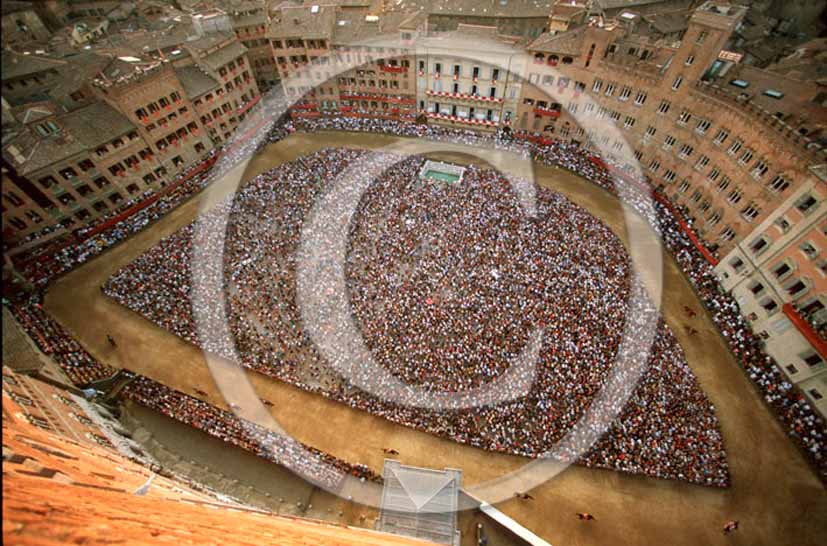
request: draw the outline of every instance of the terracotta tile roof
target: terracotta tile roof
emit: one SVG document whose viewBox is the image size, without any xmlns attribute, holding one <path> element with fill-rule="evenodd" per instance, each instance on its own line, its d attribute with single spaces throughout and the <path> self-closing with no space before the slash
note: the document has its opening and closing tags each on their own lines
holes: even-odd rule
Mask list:
<svg viewBox="0 0 827 546">
<path fill-rule="evenodd" d="M 97 102 L 58 117 L 56 122 L 61 128 L 59 133 L 43 137 L 26 127 L 4 141 L 4 156 L 15 164 L 21 174 L 29 174 L 47 166 L 94 148 L 128 132 L 136 128 L 129 120 L 119 112 L 103 102 Z M 18 161 L 10 150 L 13 145 L 26 160 Z"/>
<path fill-rule="evenodd" d="M 22 55 L 5 49 L 0 56 L 0 69 L 3 81 L 35 74 L 51 69 L 58 69 L 64 66 L 66 63 L 60 60 L 32 55 Z"/>
<path fill-rule="evenodd" d="M 327 39 L 331 37 L 336 20 L 336 6 L 319 6 L 318 11 L 314 13 L 311 7 L 300 6 L 296 7 L 284 7 L 276 13 L 281 17 L 273 18 L 266 34 L 272 38 L 288 38 L 293 37 L 307 39 Z"/>
<path fill-rule="evenodd" d="M 47 138 L 43 138 L 36 134 L 28 128 L 24 128 L 17 133 L 4 139 L 3 156 L 14 164 L 21 175 L 27 175 L 52 164 L 79 154 L 86 149 L 85 145 L 72 135 L 64 131 L 59 134 Z M 24 160 L 18 161 L 13 149 L 17 151 Z"/>
<path fill-rule="evenodd" d="M 642 16 L 644 20 L 648 23 L 657 31 L 663 34 L 671 34 L 688 29 L 688 22 L 690 13 L 686 12 L 680 12 L 678 13 L 659 13 Z"/>
<path fill-rule="evenodd" d="M 234 28 L 241 28 L 249 26 L 254 26 L 266 24 L 267 20 L 266 13 L 261 12 L 257 13 L 234 17 L 232 23 Z"/>
<path fill-rule="evenodd" d="M 527 46 L 530 51 L 536 51 L 576 56 L 580 53 L 585 30 L 585 26 L 580 28 L 555 35 L 544 33 Z"/>
<path fill-rule="evenodd" d="M 208 68 L 212 70 L 216 70 L 247 52 L 247 48 L 242 43 L 235 41 L 226 46 L 197 60 L 200 64 L 204 64 Z"/>
<path fill-rule="evenodd" d="M 335 544 L 343 546 L 427 546 L 428 542 L 362 529 L 357 529 L 309 520 L 276 516 L 270 513 L 240 505 L 223 503 L 171 479 L 152 475 L 149 470 L 103 447 L 77 443 L 38 429 L 21 418 L 21 407 L 3 395 L 3 542 L 7 544 L 49 546 L 72 544 L 98 545 L 109 544 L 115 539 L 133 544 L 156 544 L 160 541 L 182 545 L 226 544 L 277 544 L 281 546 L 302 546 L 310 544 Z"/>
<path fill-rule="evenodd" d="M 599 0 L 595 3 L 605 10 L 609 10 L 644 6 L 654 4 L 664 3 L 664 0 Z"/>
<path fill-rule="evenodd" d="M 432 0 L 419 3 L 433 15 L 459 15 L 489 17 L 547 17 L 550 13 L 554 0 Z"/>
<path fill-rule="evenodd" d="M 266 3 L 259 0 L 246 0 L 234 1 L 232 0 L 225 3 L 224 8 L 229 12 L 240 12 L 260 10 L 264 8 Z"/>
<path fill-rule="evenodd" d="M 332 40 L 334 44 L 348 44 L 372 38 L 376 38 L 386 34 L 392 34 L 398 32 L 402 23 L 410 17 L 406 12 L 389 12 L 381 14 L 377 22 L 367 22 L 361 13 L 353 17 L 347 18 L 339 16 L 334 28 Z M 347 24 L 342 24 L 343 20 Z"/>
<path fill-rule="evenodd" d="M 81 142 L 90 149 L 106 143 L 135 129 L 134 125 L 122 114 L 104 102 L 96 102 L 84 107 L 73 111 L 59 118 L 59 122 Z"/>
<path fill-rule="evenodd" d="M 230 32 L 210 32 L 196 39 L 187 41 L 183 44 L 189 49 L 197 51 L 209 50 L 210 49 L 235 38 L 235 34 Z"/>
<path fill-rule="evenodd" d="M 176 74 L 184 89 L 188 97 L 191 99 L 198 97 L 219 86 L 219 82 L 206 73 L 197 66 L 190 66 L 175 69 Z"/>
<path fill-rule="evenodd" d="M 49 89 L 48 94 L 58 100 L 65 97 L 76 91 L 95 77 L 111 63 L 111 58 L 92 52 L 84 52 L 79 54 L 64 58 L 68 64 L 60 69 L 60 76 L 56 84 Z"/>
<path fill-rule="evenodd" d="M 1 3 L 0 6 L 0 12 L 3 15 L 11 14 L 35 9 L 31 2 L 15 1 L 6 1 Z"/>
</svg>

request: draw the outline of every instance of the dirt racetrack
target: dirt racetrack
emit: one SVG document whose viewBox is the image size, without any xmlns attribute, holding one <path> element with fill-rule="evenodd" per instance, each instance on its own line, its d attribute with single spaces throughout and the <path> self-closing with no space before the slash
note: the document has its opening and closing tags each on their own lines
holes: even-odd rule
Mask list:
<svg viewBox="0 0 827 546">
<path fill-rule="evenodd" d="M 725 490 L 574 466 L 532 491 L 535 501 L 507 500 L 497 507 L 554 545 L 706 545 L 729 544 L 754 545 L 821 545 L 827 536 L 827 493 L 763 403 L 753 386 L 730 354 L 706 313 L 687 320 L 684 305 L 702 312 L 700 303 L 672 259 L 664 255 L 662 312 L 684 349 L 689 363 L 717 411 L 729 458 L 733 487 Z M 163 238 L 193 220 L 200 206 L 232 190 L 232 180 L 222 180 L 145 230 L 60 279 L 48 292 L 45 308 L 97 358 L 109 365 L 131 369 L 196 397 L 195 388 L 208 392 L 207 401 L 226 408 L 200 351 L 103 296 L 99 289 L 107 278 Z M 527 461 L 518 457 L 490 453 L 421 433 L 251 372 L 249 376 L 260 397 L 273 402 L 272 414 L 285 430 L 299 440 L 351 462 L 362 462 L 380 472 L 386 446 L 399 450 L 402 463 L 435 468 L 454 467 L 463 469 L 465 484 L 475 484 L 509 473 Z M 267 148 L 247 164 L 244 179 L 323 146 L 382 147 L 398 141 L 413 147 L 417 141 L 377 135 L 342 133 L 296 134 Z M 537 165 L 534 172 L 539 183 L 560 192 L 601 219 L 626 242 L 625 221 L 618 201 L 601 189 L 564 170 Z M 721 531 L 725 521 L 740 519 L 740 530 L 726 537 Z M 596 522 L 580 522 L 574 513 L 587 511 L 595 515 Z M 456 151 L 443 154 L 446 160 L 463 161 L 465 156 Z M 690 324 L 701 333 L 690 338 L 683 327 Z M 106 343 L 108 333 L 118 341 L 116 350 Z M 480 151 L 468 149 L 470 156 Z"/>
</svg>

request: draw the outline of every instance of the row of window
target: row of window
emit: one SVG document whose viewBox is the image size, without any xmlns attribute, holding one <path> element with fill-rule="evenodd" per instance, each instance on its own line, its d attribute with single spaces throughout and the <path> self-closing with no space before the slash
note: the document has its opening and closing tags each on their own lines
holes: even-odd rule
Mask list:
<svg viewBox="0 0 827 546">
<path fill-rule="evenodd" d="M 798 262 L 791 257 L 786 257 L 780 262 L 771 267 L 769 271 L 775 277 L 778 282 L 783 282 L 789 278 L 794 272 L 798 270 Z M 797 247 L 805 257 L 811 261 L 817 260 L 820 254 L 820 250 L 813 241 L 808 240 L 800 243 Z M 746 269 L 746 264 L 740 256 L 736 256 L 730 260 L 729 264 L 736 273 L 743 273 Z M 758 253 L 764 252 L 769 245 L 766 239 L 760 238 L 754 242 L 752 246 L 759 248 Z M 823 274 L 827 274 L 827 260 L 820 260 L 815 264 Z"/>
<path fill-rule="evenodd" d="M 368 87 L 386 89 L 400 89 L 400 82 L 396 80 L 388 80 L 382 79 L 378 80 L 370 79 L 368 80 L 349 77 L 341 77 L 337 80 L 340 86 L 351 87 L 359 86 L 360 87 Z M 409 88 L 407 81 L 403 83 L 402 88 L 407 89 Z"/>
<path fill-rule="evenodd" d="M 41 71 L 29 78 L 21 78 L 11 81 L 3 81 L 3 88 L 10 91 L 18 87 L 23 88 L 33 85 L 38 86 L 46 83 L 47 79 L 58 76 L 58 71 L 55 69 L 50 69 Z"/>
<path fill-rule="evenodd" d="M 230 72 L 234 72 L 238 69 L 244 67 L 245 63 L 244 57 L 240 56 L 235 59 L 230 61 L 223 66 L 218 69 L 219 75 L 223 78 L 229 74 Z"/>
<path fill-rule="evenodd" d="M 156 181 L 156 177 L 162 176 L 167 173 L 165 167 L 159 167 L 152 173 L 148 173 L 143 176 L 143 181 L 148 185 Z M 77 202 L 75 196 L 70 192 L 64 190 L 56 196 L 58 201 L 64 205 L 70 205 Z M 21 206 L 25 203 L 15 192 L 7 192 L 4 196 L 5 200 L 16 206 Z M 8 219 L 11 225 L 20 230 L 28 228 L 27 222 L 22 217 L 13 217 Z M 82 184 L 73 188 L 80 196 L 85 197 L 94 193 L 89 184 Z M 26 219 L 36 224 L 42 223 L 43 219 L 35 210 L 29 210 L 25 212 Z M 99 176 L 92 181 L 100 189 L 107 187 L 111 184 L 105 177 Z M 88 210 L 80 209 L 74 213 L 74 217 L 78 220 L 84 221 L 91 216 Z M 116 191 L 108 194 L 107 199 L 114 204 L 122 201 L 123 197 Z M 97 201 L 92 206 L 98 213 L 108 210 L 105 201 Z M 43 186 L 49 187 L 57 183 L 52 176 L 48 176 L 39 180 Z M 125 159 L 126 166 L 134 166 L 139 162 L 134 155 Z M 71 216 L 61 220 L 60 224 L 66 227 L 73 225 L 75 221 Z M 109 168 L 117 175 L 123 172 L 124 167 L 119 163 Z M 125 188 L 129 193 L 133 194 L 139 191 L 137 184 L 132 183 Z M 142 159 L 152 158 L 148 147 L 138 153 Z M 177 167 L 183 166 L 184 161 L 179 155 L 171 159 Z M 195 148 L 195 152 L 204 152 L 206 148 L 200 141 Z M 65 177 L 71 177 L 74 170 L 69 167 L 61 174 Z M 89 160 L 84 160 L 81 164 L 86 167 Z M 195 124 L 191 123 L 189 127 L 194 128 Z M 225 138 L 229 136 L 229 133 L 225 133 Z M 217 141 L 221 139 L 216 136 Z M 54 205 L 50 206 L 54 209 Z"/>
<path fill-rule="evenodd" d="M 489 79 L 492 81 L 498 81 L 500 77 L 500 68 L 488 67 L 472 66 L 470 76 L 475 79 Z M 433 67 L 433 74 L 434 78 L 438 78 L 442 76 L 443 72 L 443 64 L 440 62 L 434 62 Z M 452 76 L 463 77 L 463 66 L 459 64 L 454 64 L 450 73 Z M 426 62 L 420 59 L 418 66 L 419 74 L 424 75 L 426 68 Z"/>
<path fill-rule="evenodd" d="M 617 84 L 613 82 L 604 83 L 602 79 L 596 78 L 593 83 L 592 90 L 593 92 L 598 94 L 602 93 L 607 97 L 613 97 L 617 88 Z M 628 101 L 634 92 L 632 88 L 628 86 L 622 86 L 617 98 L 621 101 Z M 638 106 L 643 106 L 648 98 L 648 94 L 644 91 L 641 90 L 636 93 L 633 103 Z"/>
<path fill-rule="evenodd" d="M 134 113 L 140 119 L 148 118 L 151 113 L 154 116 L 158 116 L 163 109 L 170 109 L 173 103 L 177 103 L 181 101 L 181 96 L 176 90 L 168 96 L 163 96 L 152 102 L 135 110 Z"/>
<path fill-rule="evenodd" d="M 116 190 L 108 194 L 104 200 L 98 200 L 91 204 L 92 208 L 99 213 L 108 211 L 107 199 L 113 206 L 123 201 L 123 196 Z M 141 179 L 148 186 L 167 173 L 165 167 L 159 167 L 152 173 L 148 173 Z M 64 205 L 70 205 L 77 202 L 73 194 L 65 191 L 55 197 Z M 29 226 L 21 217 L 11 217 L 8 222 L 18 230 L 25 230 Z M 91 213 L 85 208 L 73 212 L 75 220 L 84 221 L 91 218 Z M 26 217 L 34 224 L 42 223 L 43 219 L 36 211 L 30 210 L 26 212 Z M 88 196 L 94 192 L 88 185 L 84 184 L 74 189 L 82 196 Z M 110 186 L 110 182 L 104 177 L 99 177 L 93 182 L 100 189 Z M 137 183 L 131 183 L 124 188 L 128 193 L 134 195 L 141 191 Z M 18 206 L 23 204 L 23 200 L 11 192 L 7 192 L 3 195 L 8 199 L 13 199 Z M 75 221 L 71 218 L 65 218 L 60 223 L 66 227 L 73 225 Z M 184 161 L 180 156 L 176 156 L 172 162 L 178 166 L 183 165 Z"/>
<path fill-rule="evenodd" d="M 677 139 L 671 135 L 666 135 L 661 149 L 667 151 L 675 149 L 678 159 L 687 160 L 692 156 L 695 150 L 691 144 L 678 145 Z M 614 96 L 617 86 L 613 82 L 605 83 L 599 78 L 593 82 L 593 91 L 597 93 L 603 92 L 607 96 Z M 751 174 L 755 179 L 762 179 L 770 168 L 764 159 L 757 159 L 752 167 Z M 782 175 L 777 175 L 768 185 L 775 193 L 780 193 L 789 187 L 789 183 Z M 756 204 L 752 203 L 741 209 L 742 217 L 751 222 L 761 213 Z M 706 134 L 713 124 L 709 119 L 699 119 L 695 125 L 694 131 L 700 135 Z M 744 149 L 738 157 L 738 164 L 747 165 L 754 157 L 754 152 L 750 149 Z M 679 126 L 687 126 L 692 118 L 692 114 L 685 110 L 680 113 L 676 121 Z M 714 143 L 719 146 L 725 142 L 729 136 L 729 131 L 721 128 L 714 138 Z M 619 121 L 621 117 L 620 113 L 609 110 L 601 106 L 598 111 L 598 116 L 603 117 L 608 112 L 613 120 Z M 622 101 L 629 100 L 633 92 L 631 87 L 623 86 L 617 98 Z M 710 161 L 709 156 L 703 155 L 697 161 L 694 168 L 699 171 L 707 167 Z M 657 109 L 658 113 L 664 115 L 670 111 L 671 104 L 668 100 L 662 100 Z M 656 127 L 648 126 L 643 137 L 644 143 L 650 141 L 657 132 Z M 733 190 L 729 196 L 729 201 L 733 206 L 740 201 L 741 195 L 740 190 Z M 743 142 L 737 141 L 729 148 L 729 155 L 736 156 L 743 146 Z M 636 120 L 631 116 L 625 116 L 623 127 L 628 130 L 634 127 Z M 640 106 L 645 103 L 647 96 L 645 92 L 641 91 L 636 94 L 635 103 Z M 720 169 L 714 166 L 708 178 L 713 182 L 720 176 Z M 660 169 L 660 162 L 655 159 L 649 165 L 650 170 L 656 172 Z M 676 176 L 673 171 L 667 171 L 664 178 L 668 182 L 672 182 Z M 725 176 L 721 183 L 721 191 L 729 185 L 729 179 Z M 692 198 L 696 202 L 700 200 L 700 192 L 696 191 Z M 720 218 L 720 214 L 713 213 L 713 225 Z M 704 213 L 711 206 L 705 202 L 701 208 Z M 681 190 L 685 192 L 689 184 L 686 180 Z M 593 109 L 593 105 L 587 105 L 587 111 Z"/>
<path fill-rule="evenodd" d="M 272 40 L 271 42 L 274 49 L 304 48 L 311 49 L 327 49 L 327 44 L 326 40 L 320 39 L 311 39 L 305 40 L 298 38 L 292 38 L 294 39 L 278 40 Z"/>
</svg>

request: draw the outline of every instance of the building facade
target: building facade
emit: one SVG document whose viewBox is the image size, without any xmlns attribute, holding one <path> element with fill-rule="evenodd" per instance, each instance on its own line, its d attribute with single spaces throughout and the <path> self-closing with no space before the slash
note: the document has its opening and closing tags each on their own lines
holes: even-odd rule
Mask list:
<svg viewBox="0 0 827 546">
<path fill-rule="evenodd" d="M 670 1 L 556 3 L 542 14 L 503 6 L 445 4 L 435 12 L 407 11 L 388 3 L 364 0 L 325 4 L 269 4 L 241 1 L 192 15 L 191 26 L 160 33 L 136 33 L 71 59 L 3 51 L 3 230 L 8 242 L 64 228 L 72 229 L 105 219 L 170 183 L 181 172 L 230 139 L 260 101 L 261 88 L 280 88 L 295 119 L 338 116 L 410 121 L 490 133 L 503 129 L 602 151 L 603 159 L 628 172 L 642 172 L 648 182 L 679 209 L 705 246 L 721 260 L 717 270 L 725 289 L 732 291 L 772 355 L 817 406 L 823 393 L 823 360 L 825 273 L 823 210 L 827 189 L 824 173 L 827 118 L 827 93 L 818 79 L 821 45 L 805 43 L 789 56 L 762 67 L 746 65 L 736 48 L 748 8 L 719 0 L 697 3 Z M 613 124 L 614 131 L 596 130 L 594 121 Z M 66 78 L 74 62 L 83 78 Z"/>
<path fill-rule="evenodd" d="M 740 82 L 737 78 L 711 79 L 709 73 L 719 70 L 726 53 L 725 47 L 744 13 L 744 8 L 708 2 L 695 10 L 677 47 L 633 33 L 634 27 L 617 21 L 600 25 L 591 25 L 562 34 L 542 36 L 528 47 L 534 61 L 528 71 L 516 129 L 579 142 L 598 141 L 605 147 L 633 153 L 653 187 L 659 188 L 679 207 L 708 246 L 724 254 L 773 211 L 811 166 L 825 162 L 819 145 L 805 136 L 806 126 L 817 127 L 826 119 L 823 107 L 808 101 L 814 108 L 806 120 L 792 120 L 783 113 L 767 111 L 764 100 L 779 101 L 771 97 L 783 94 L 765 84 L 755 90 L 756 100 L 748 100 L 728 81 Z M 626 135 L 625 141 L 606 142 L 606 135 L 587 135 L 580 129 L 579 116 L 611 119 Z M 801 95 L 791 91 L 789 109 L 800 111 Z M 785 85 L 784 77 L 773 79 L 775 87 Z M 789 85 L 801 87 L 798 82 L 786 80 Z"/>
<path fill-rule="evenodd" d="M 2 7 L 2 15 L 0 19 L 2 23 L 2 46 L 16 46 L 48 41 L 52 34 L 31 3 L 10 1 L 5 3 Z"/>
<path fill-rule="evenodd" d="M 259 101 L 260 94 L 243 46 L 232 33 L 212 33 L 165 53 L 159 50 L 152 56 L 118 58 L 99 71 L 86 91 L 94 94 L 83 106 L 64 113 L 48 100 L 38 109 L 27 107 L 24 118 L 4 140 L 3 187 L 3 231 L 9 241 L 60 228 L 74 229 L 113 215 L 129 205 L 165 187 L 187 168 L 207 157 L 215 147 L 229 139 Z M 49 81 L 62 82 L 57 67 L 44 64 L 46 76 L 25 74 L 37 88 L 27 88 L 27 93 L 35 92 Z M 10 83 L 19 88 L 21 76 L 16 76 Z"/>
<path fill-rule="evenodd" d="M 792 383 L 797 384 L 816 408 L 827 416 L 827 297 L 827 195 L 822 178 L 812 174 L 763 221 L 725 256 L 715 269 L 722 287 L 732 293 L 752 328 L 764 339 L 765 349 Z"/>
<path fill-rule="evenodd" d="M 460 23 L 457 32 L 433 38 L 426 36 L 417 43 L 416 57 L 417 75 L 417 102 L 419 111 L 425 112 L 430 122 L 437 125 L 466 128 L 483 131 L 495 131 L 501 127 L 512 123 L 517 112 L 522 85 L 519 77 L 525 65 L 523 52 L 497 34 L 494 28 L 465 27 Z"/>
</svg>

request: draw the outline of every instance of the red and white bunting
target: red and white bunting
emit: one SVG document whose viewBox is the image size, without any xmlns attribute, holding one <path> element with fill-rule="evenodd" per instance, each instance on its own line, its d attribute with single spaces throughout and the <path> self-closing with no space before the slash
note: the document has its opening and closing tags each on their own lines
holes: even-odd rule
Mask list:
<svg viewBox="0 0 827 546">
<path fill-rule="evenodd" d="M 480 125 L 492 127 L 497 127 L 497 122 L 486 120 L 481 120 L 449 115 L 433 113 L 427 113 L 428 117 L 447 121 L 456 122 L 475 125 Z"/>
<path fill-rule="evenodd" d="M 426 95 L 449 98 L 461 100 L 470 100 L 482 102 L 500 103 L 504 102 L 505 99 L 493 97 L 495 98 L 478 95 L 473 95 L 461 93 L 456 93 L 439 91 L 427 90 Z"/>
</svg>

